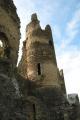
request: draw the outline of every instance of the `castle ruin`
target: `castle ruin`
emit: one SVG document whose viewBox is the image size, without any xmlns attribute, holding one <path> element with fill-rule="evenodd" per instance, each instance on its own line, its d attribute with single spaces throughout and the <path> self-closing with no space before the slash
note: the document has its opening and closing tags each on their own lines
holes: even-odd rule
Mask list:
<svg viewBox="0 0 80 120">
<path fill-rule="evenodd" d="M 26 27 L 26 37 L 23 43 L 22 56 L 21 60 L 18 66 L 19 67 L 16 67 L 18 56 L 19 47 L 20 35 L 20 21 L 18 16 L 16 12 L 16 8 L 12 0 L 0 0 L 0 120 L 80 120 L 80 106 L 79 99 L 77 94 L 71 94 L 67 95 L 66 90 L 64 76 L 63 70 L 59 70 L 58 66 L 57 65 L 56 57 L 54 45 L 51 28 L 49 25 L 46 25 L 45 30 L 41 29 L 40 23 L 35 12 L 31 17 L 31 21 Z"/>
</svg>

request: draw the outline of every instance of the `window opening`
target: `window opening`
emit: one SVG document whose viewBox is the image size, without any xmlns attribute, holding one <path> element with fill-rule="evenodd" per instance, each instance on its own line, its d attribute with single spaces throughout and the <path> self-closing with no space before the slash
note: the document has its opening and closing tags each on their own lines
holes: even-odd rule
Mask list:
<svg viewBox="0 0 80 120">
<path fill-rule="evenodd" d="M 49 45 L 52 46 L 53 44 L 51 40 L 49 40 Z"/>
<path fill-rule="evenodd" d="M 0 47 L 3 47 L 3 43 L 1 39 L 0 42 Z"/>
<path fill-rule="evenodd" d="M 34 103 L 33 105 L 33 109 L 34 117 L 33 115 L 34 119 L 35 120 L 36 120 L 36 108 Z"/>
<path fill-rule="evenodd" d="M 2 40 L 0 40 L 0 57 L 1 59 L 4 55 L 4 48 Z"/>
<path fill-rule="evenodd" d="M 38 70 L 38 75 L 41 75 L 41 68 L 40 63 L 37 64 Z"/>
<path fill-rule="evenodd" d="M 4 33 L 0 32 L 0 58 L 10 58 L 11 47 L 9 46 L 7 37 L 6 37 Z"/>
</svg>

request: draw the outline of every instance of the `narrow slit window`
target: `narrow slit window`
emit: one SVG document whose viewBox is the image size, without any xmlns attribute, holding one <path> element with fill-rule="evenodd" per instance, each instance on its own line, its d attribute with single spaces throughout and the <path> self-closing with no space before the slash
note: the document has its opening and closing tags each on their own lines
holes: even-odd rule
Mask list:
<svg viewBox="0 0 80 120">
<path fill-rule="evenodd" d="M 33 108 L 34 116 L 34 120 L 36 120 L 36 111 L 35 104 L 33 104 Z"/>
<path fill-rule="evenodd" d="M 49 45 L 52 46 L 53 44 L 51 40 L 49 40 Z"/>
<path fill-rule="evenodd" d="M 38 75 L 41 75 L 41 67 L 39 62 L 37 66 L 38 68 Z"/>
</svg>

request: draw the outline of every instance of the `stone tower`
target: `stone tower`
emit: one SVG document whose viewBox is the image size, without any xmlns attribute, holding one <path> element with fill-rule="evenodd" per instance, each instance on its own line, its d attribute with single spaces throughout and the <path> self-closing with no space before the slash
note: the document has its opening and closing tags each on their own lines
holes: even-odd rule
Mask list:
<svg viewBox="0 0 80 120">
<path fill-rule="evenodd" d="M 56 59 L 54 47 L 52 35 L 51 29 L 49 25 L 46 26 L 44 30 L 42 30 L 40 26 L 39 21 L 36 14 L 32 14 L 31 18 L 31 22 L 27 25 L 26 30 L 26 40 L 24 41 L 23 48 L 23 54 L 22 59 L 19 65 L 19 69 L 21 70 L 22 76 L 29 79 L 30 80 L 35 81 L 40 84 L 43 85 L 50 86 L 48 85 L 54 86 L 52 85 L 59 87 L 58 72 L 57 64 Z"/>
<path fill-rule="evenodd" d="M 18 54 L 19 45 L 20 35 L 20 21 L 16 12 L 16 7 L 14 5 L 12 0 L 0 0 L 0 43 L 3 45 L 0 45 L 0 63 L 5 62 L 6 65 L 7 61 L 10 65 L 10 63 L 15 67 L 17 62 Z"/>
<path fill-rule="evenodd" d="M 0 0 L 0 120 L 80 120 L 80 106 L 78 96 L 75 94 L 68 95 L 68 100 L 65 88 L 65 87 L 63 70 L 59 71 L 56 60 L 54 46 L 52 36 L 51 29 L 49 25 L 46 26 L 44 30 L 42 30 L 39 24 L 39 21 L 36 14 L 33 14 L 31 18 L 31 22 L 27 25 L 26 32 L 26 39 L 23 43 L 23 53 L 21 61 L 19 65 L 18 69 L 14 69 L 16 66 L 18 53 L 19 41 L 20 37 L 19 24 L 19 19 L 16 12 L 16 9 L 12 1 L 13 0 Z M 19 70 L 19 74 L 18 71 L 16 71 Z"/>
</svg>

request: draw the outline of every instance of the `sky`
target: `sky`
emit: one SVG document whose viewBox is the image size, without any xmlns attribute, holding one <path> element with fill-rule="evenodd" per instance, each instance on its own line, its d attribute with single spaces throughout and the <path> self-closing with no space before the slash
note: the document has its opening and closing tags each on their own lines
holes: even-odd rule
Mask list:
<svg viewBox="0 0 80 120">
<path fill-rule="evenodd" d="M 52 31 L 56 54 L 57 62 L 59 69 L 63 69 L 64 71 L 64 75 L 67 92 L 68 94 L 71 93 L 78 93 L 78 94 L 80 98 L 80 0 L 14 0 L 14 2 L 17 8 L 17 12 L 20 18 L 21 22 L 21 32 L 20 49 L 19 56 L 21 56 L 21 51 L 22 41 L 26 40 L 25 39 L 25 31 L 26 25 L 30 22 L 31 14 L 36 13 L 38 13 L 37 14 L 42 28 L 43 30 L 48 23 L 51 27 Z M 20 60 L 20 57 L 19 58 Z"/>
</svg>

